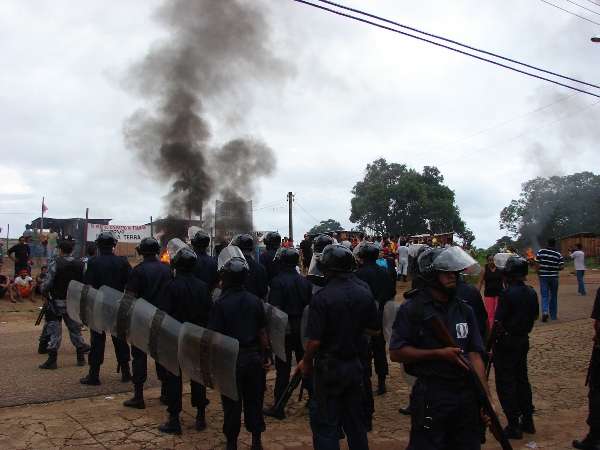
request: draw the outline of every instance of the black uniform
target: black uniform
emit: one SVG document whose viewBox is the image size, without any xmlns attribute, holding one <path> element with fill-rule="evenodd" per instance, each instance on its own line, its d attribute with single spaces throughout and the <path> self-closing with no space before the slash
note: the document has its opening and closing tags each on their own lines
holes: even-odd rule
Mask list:
<svg viewBox="0 0 600 450">
<path fill-rule="evenodd" d="M 269 286 L 267 282 L 267 276 L 265 268 L 250 255 L 244 255 L 249 267 L 249 273 L 244 287 L 249 292 L 257 296 L 258 298 L 263 299 L 269 294 Z"/>
<path fill-rule="evenodd" d="M 179 322 L 189 322 L 206 328 L 211 309 L 213 304 L 211 294 L 207 284 L 193 275 L 192 273 L 178 270 L 176 277 L 168 281 L 165 285 L 158 307 L 163 311 Z M 182 392 L 183 388 L 181 371 L 178 375 L 167 372 L 168 378 L 163 382 L 168 405 L 167 410 L 170 416 L 178 415 L 182 410 Z M 190 379 L 191 393 L 191 402 L 193 407 L 203 410 L 209 402 L 206 396 L 206 387 Z"/>
<path fill-rule="evenodd" d="M 211 292 L 213 291 L 220 281 L 220 277 L 218 273 L 217 259 L 207 254 L 206 251 L 201 251 L 196 248 L 195 252 L 197 256 L 196 265 L 195 269 L 193 270 L 193 274 L 198 278 L 207 284 Z"/>
<path fill-rule="evenodd" d="M 467 379 L 466 371 L 457 365 L 440 360 L 430 360 L 415 364 L 405 364 L 405 370 L 418 378 L 412 390 L 410 403 L 412 424 L 408 449 L 437 449 L 448 448 L 470 450 L 480 449 L 480 409 L 476 393 L 472 384 Z M 470 352 L 485 353 L 485 348 L 478 332 L 471 332 L 478 329 L 473 309 L 463 301 L 454 296 L 443 302 L 436 300 L 428 290 L 417 292 L 406 300 L 399 308 L 394 322 L 390 345 L 390 351 L 408 346 L 425 349 L 443 348 L 441 344 L 430 332 L 420 325 L 415 329 L 414 324 L 435 314 L 440 318 L 457 344 L 468 358 Z"/>
<path fill-rule="evenodd" d="M 357 277 L 367 283 L 373 296 L 379 305 L 379 324 L 378 329 L 382 329 L 382 321 L 385 304 L 389 301 L 394 299 L 396 292 L 396 285 L 395 280 L 387 269 L 377 265 L 375 261 L 365 261 L 363 266 L 355 272 Z M 373 353 L 375 372 L 384 379 L 389 373 L 387 357 L 385 346 L 387 346 L 382 332 L 380 336 L 372 337 L 370 344 Z"/>
<path fill-rule="evenodd" d="M 98 256 L 89 260 L 87 269 L 82 282 L 97 289 L 104 285 L 108 286 L 118 291 L 123 292 L 127 281 L 131 275 L 132 269 L 126 258 L 112 254 L 112 248 L 100 248 Z M 106 336 L 106 332 L 98 333 L 94 330 L 90 330 L 91 336 L 91 349 L 88 358 L 88 363 L 90 366 L 90 375 L 98 376 L 100 367 L 104 361 L 104 356 Z M 111 336 L 115 350 L 117 361 L 123 371 L 123 379 L 129 382 L 129 368 L 130 352 L 129 345 L 125 342 Z"/>
<path fill-rule="evenodd" d="M 527 356 L 529 348 L 529 334 L 539 313 L 539 304 L 537 294 L 532 287 L 525 285 L 523 281 L 513 281 L 510 286 L 500 292 L 494 319 L 503 322 L 494 351 L 494 366 L 497 394 L 501 405 L 510 425 L 519 426 L 519 419 L 522 415 L 525 422 L 530 421 L 534 410 L 532 402 L 532 392 L 527 373 Z"/>
<path fill-rule="evenodd" d="M 368 449 L 368 440 L 363 421 L 363 395 L 362 368 L 359 358 L 360 344 L 364 329 L 380 330 L 373 297 L 369 291 L 348 279 L 348 274 L 339 273 L 330 277 L 325 287 L 315 294 L 310 305 L 306 334 L 309 339 L 321 342 L 315 361 L 314 386 L 314 394 L 310 401 L 310 421 L 313 434 L 313 447 L 318 450 L 339 449 L 339 426 L 343 425 L 350 449 Z M 326 365 L 324 361 L 329 361 L 328 367 L 336 366 L 337 370 L 328 373 L 322 368 Z M 324 402 L 326 406 L 326 418 L 319 412 Z"/>
<path fill-rule="evenodd" d="M 266 428 L 262 412 L 263 393 L 262 384 L 263 369 L 261 352 L 260 333 L 266 327 L 266 318 L 262 300 L 250 293 L 240 286 L 225 285 L 221 294 L 213 306 L 213 311 L 207 328 L 239 340 L 239 350 L 236 368 L 236 381 L 238 393 L 237 402 L 223 395 L 221 397 L 224 414 L 223 432 L 228 440 L 237 440 L 241 427 L 242 401 L 244 410 L 244 421 L 246 429 L 254 435 L 264 432 Z"/>
<path fill-rule="evenodd" d="M 301 320 L 304 309 L 309 303 L 312 296 L 312 285 L 306 278 L 297 273 L 295 267 L 283 267 L 279 276 L 275 278 L 269 295 L 269 303 L 288 314 L 288 321 L 289 333 L 286 333 L 285 342 L 286 362 L 276 357 L 275 361 L 276 377 L 274 393 L 275 404 L 285 392 L 290 377 L 293 352 L 297 363 L 302 360 L 304 353 L 301 340 Z M 252 274 L 252 266 L 249 273 Z"/>
<path fill-rule="evenodd" d="M 172 271 L 168 265 L 158 260 L 155 255 L 146 255 L 141 263 L 134 268 L 128 281 L 125 287 L 126 291 L 134 293 L 136 298 L 142 298 L 157 307 L 162 296 L 164 284 L 172 278 Z M 134 385 L 146 383 L 147 377 L 147 354 L 133 345 L 131 346 L 132 362 L 132 381 Z M 166 370 L 156 362 L 156 369 L 158 378 L 162 381 L 165 380 Z"/>
<path fill-rule="evenodd" d="M 485 346 L 485 337 L 487 332 L 488 316 L 482 297 L 480 293 L 475 286 L 465 282 L 460 279 L 457 283 L 457 289 L 456 296 L 467 303 L 474 311 L 477 322 L 480 335 Z M 487 353 L 484 362 L 485 364 L 487 357 Z"/>
<path fill-rule="evenodd" d="M 262 253 L 259 259 L 260 264 L 262 264 L 266 271 L 267 275 L 267 282 L 269 287 L 271 287 L 274 279 L 279 275 L 280 271 L 279 265 L 274 259 L 278 248 L 271 248 Z"/>
</svg>

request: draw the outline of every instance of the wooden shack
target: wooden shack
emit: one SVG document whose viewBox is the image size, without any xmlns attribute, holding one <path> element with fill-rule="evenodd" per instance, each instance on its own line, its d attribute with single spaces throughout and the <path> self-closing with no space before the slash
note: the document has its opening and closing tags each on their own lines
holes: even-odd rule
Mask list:
<svg viewBox="0 0 600 450">
<path fill-rule="evenodd" d="M 574 246 L 578 243 L 582 243 L 582 250 L 585 254 L 586 257 L 597 257 L 600 250 L 600 233 L 590 232 L 581 232 L 559 238 L 560 242 L 560 250 L 563 257 L 568 257 L 570 254 L 569 247 Z"/>
</svg>

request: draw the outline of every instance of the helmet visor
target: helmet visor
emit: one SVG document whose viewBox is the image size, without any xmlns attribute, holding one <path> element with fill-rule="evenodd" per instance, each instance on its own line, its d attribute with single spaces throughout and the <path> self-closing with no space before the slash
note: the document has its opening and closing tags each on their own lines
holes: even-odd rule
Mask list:
<svg viewBox="0 0 600 450">
<path fill-rule="evenodd" d="M 182 248 L 185 248 L 191 251 L 192 251 L 190 247 L 184 242 L 182 241 L 178 238 L 175 238 L 170 240 L 167 244 L 166 251 L 169 257 L 169 259 L 172 259 L 176 253 L 176 252 Z"/>
<path fill-rule="evenodd" d="M 432 265 L 434 269 L 442 271 L 456 272 L 461 271 L 477 263 L 474 259 L 458 246 L 454 246 L 445 250 L 434 260 Z"/>
<path fill-rule="evenodd" d="M 413 257 L 417 256 L 417 254 L 420 248 L 421 248 L 425 245 L 423 244 L 409 244 L 408 248 L 409 250 L 409 254 Z"/>
<path fill-rule="evenodd" d="M 503 269 L 506 265 L 507 260 L 511 257 L 515 257 L 515 254 L 511 253 L 497 253 L 494 257 L 494 263 L 498 268 Z"/>
<path fill-rule="evenodd" d="M 232 258 L 237 257 L 246 260 L 242 252 L 239 247 L 233 245 L 229 245 L 223 249 L 219 254 L 218 259 L 218 269 L 220 270 L 226 262 Z"/>
</svg>

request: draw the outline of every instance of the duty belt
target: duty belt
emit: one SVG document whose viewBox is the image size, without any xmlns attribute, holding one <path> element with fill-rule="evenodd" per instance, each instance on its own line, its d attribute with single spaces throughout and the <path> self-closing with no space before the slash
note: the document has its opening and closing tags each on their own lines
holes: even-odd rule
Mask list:
<svg viewBox="0 0 600 450">
<path fill-rule="evenodd" d="M 252 346 L 240 346 L 239 349 L 238 353 L 244 353 L 257 352 L 259 351 L 259 347 L 258 345 L 254 345 Z"/>
<path fill-rule="evenodd" d="M 418 381 L 430 387 L 442 390 L 451 391 L 461 391 L 472 387 L 466 378 L 462 378 L 457 380 L 454 380 L 437 377 L 431 377 L 419 376 Z"/>
</svg>

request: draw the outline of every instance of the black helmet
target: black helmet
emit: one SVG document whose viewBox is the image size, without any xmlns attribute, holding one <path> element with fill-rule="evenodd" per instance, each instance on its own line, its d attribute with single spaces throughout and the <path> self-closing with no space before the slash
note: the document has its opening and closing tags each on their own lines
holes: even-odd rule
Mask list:
<svg viewBox="0 0 600 450">
<path fill-rule="evenodd" d="M 251 254 L 254 248 L 254 241 L 251 235 L 247 234 L 239 234 L 234 236 L 229 245 L 233 245 L 237 247 L 245 254 Z"/>
<path fill-rule="evenodd" d="M 210 237 L 205 231 L 199 230 L 201 231 L 196 232 L 192 239 L 191 238 L 191 243 L 194 247 L 205 248 L 209 246 L 210 242 Z"/>
<path fill-rule="evenodd" d="M 220 275 L 223 283 L 238 286 L 244 286 L 248 277 L 249 269 L 248 265 L 245 259 L 240 257 L 233 257 L 226 261 L 219 270 Z"/>
<path fill-rule="evenodd" d="M 160 253 L 160 245 L 157 239 L 153 237 L 144 237 L 136 248 L 139 255 L 155 255 Z"/>
<path fill-rule="evenodd" d="M 313 242 L 314 250 L 317 253 L 321 253 L 326 246 L 333 244 L 333 240 L 331 236 L 324 234 L 322 234 L 315 238 Z"/>
<path fill-rule="evenodd" d="M 346 272 L 352 272 L 354 255 L 348 248 L 340 244 L 331 244 L 324 248 L 319 261 L 317 261 L 317 268 L 324 273 L 329 270 L 331 271 Z"/>
<path fill-rule="evenodd" d="M 378 259 L 380 250 L 378 246 L 371 242 L 368 242 L 360 248 L 358 252 L 359 258 L 364 261 L 374 261 Z"/>
<path fill-rule="evenodd" d="M 509 257 L 504 268 L 504 273 L 507 278 L 511 278 L 513 280 L 517 280 L 524 281 L 528 273 L 528 264 L 526 260 L 519 256 L 515 255 L 510 257 Z"/>
<path fill-rule="evenodd" d="M 281 243 L 281 235 L 277 232 L 268 232 L 263 239 L 265 246 L 278 247 Z"/>
<path fill-rule="evenodd" d="M 297 266 L 300 260 L 300 256 L 299 252 L 295 249 L 291 247 L 280 247 L 277 251 L 274 260 L 282 266 Z"/>
<path fill-rule="evenodd" d="M 108 232 L 101 232 L 98 236 L 95 242 L 96 242 L 98 248 L 111 248 L 115 247 L 117 243 L 117 239 L 114 237 L 112 233 Z"/>
<path fill-rule="evenodd" d="M 459 272 L 474 264 L 475 260 L 471 257 L 459 247 L 455 246 L 456 247 L 431 249 L 425 250 L 418 258 L 418 262 L 419 276 L 427 282 L 431 282 L 435 280 L 438 271 L 453 272 Z"/>
<path fill-rule="evenodd" d="M 195 253 L 191 250 L 187 248 L 180 248 L 171 259 L 170 263 L 172 268 L 177 270 L 190 272 L 193 271 L 196 265 L 197 257 Z"/>
</svg>

